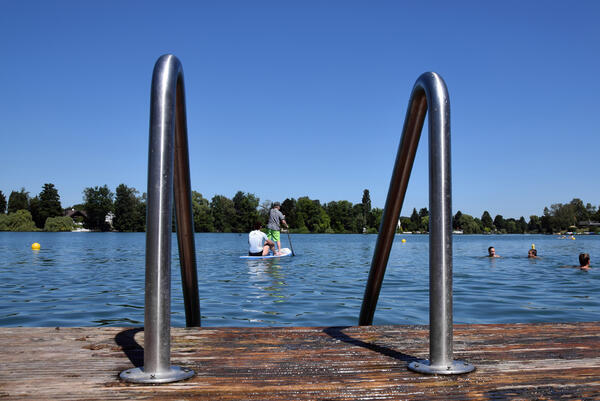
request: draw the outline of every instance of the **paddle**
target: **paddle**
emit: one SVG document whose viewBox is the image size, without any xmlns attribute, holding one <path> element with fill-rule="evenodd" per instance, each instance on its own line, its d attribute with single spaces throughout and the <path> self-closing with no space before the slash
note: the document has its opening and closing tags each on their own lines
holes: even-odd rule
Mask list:
<svg viewBox="0 0 600 401">
<path fill-rule="evenodd" d="M 291 250 L 292 256 L 296 256 L 295 255 L 292 244 L 291 239 L 289 232 L 289 226 L 286 231 L 287 232 L 288 240 L 289 241 Z"/>
</svg>

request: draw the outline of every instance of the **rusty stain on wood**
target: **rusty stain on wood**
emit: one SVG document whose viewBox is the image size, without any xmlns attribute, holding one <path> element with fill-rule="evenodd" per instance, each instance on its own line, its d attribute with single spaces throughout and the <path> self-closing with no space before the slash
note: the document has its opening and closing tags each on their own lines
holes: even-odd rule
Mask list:
<svg viewBox="0 0 600 401">
<path fill-rule="evenodd" d="M 455 358 L 466 360 L 476 366 L 476 372 L 458 376 L 425 376 L 407 370 L 407 364 L 416 359 L 428 357 L 428 328 L 424 326 L 395 326 L 300 328 L 172 328 L 172 364 L 195 369 L 197 375 L 186 381 L 164 385 L 137 385 L 120 381 L 118 374 L 123 370 L 143 364 L 143 331 L 139 328 L 0 328 L 0 399 L 100 399 L 123 400 L 137 399 L 278 400 L 309 400 L 418 399 L 422 400 L 557 399 L 600 399 L 600 322 L 584 323 L 503 324 L 489 325 L 454 325 Z"/>
</svg>

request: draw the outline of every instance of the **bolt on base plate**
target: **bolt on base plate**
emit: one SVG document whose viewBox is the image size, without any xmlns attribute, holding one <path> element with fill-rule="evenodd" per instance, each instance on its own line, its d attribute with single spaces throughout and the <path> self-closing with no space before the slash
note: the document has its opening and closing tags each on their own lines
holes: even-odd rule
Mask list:
<svg viewBox="0 0 600 401">
<path fill-rule="evenodd" d="M 143 367 L 129 369 L 120 373 L 120 378 L 127 382 L 140 383 L 157 384 L 174 382 L 190 378 L 196 374 L 192 369 L 185 368 L 181 368 L 177 366 L 171 366 L 169 370 L 165 372 L 155 373 L 148 373 L 143 370 Z"/>
<path fill-rule="evenodd" d="M 431 366 L 429 360 L 421 360 L 412 362 L 408 365 L 408 369 L 417 372 L 427 374 L 449 375 L 458 374 L 462 374 L 471 372 L 475 370 L 475 366 L 468 363 L 464 361 L 456 360 L 452 361 L 450 365 Z"/>
</svg>

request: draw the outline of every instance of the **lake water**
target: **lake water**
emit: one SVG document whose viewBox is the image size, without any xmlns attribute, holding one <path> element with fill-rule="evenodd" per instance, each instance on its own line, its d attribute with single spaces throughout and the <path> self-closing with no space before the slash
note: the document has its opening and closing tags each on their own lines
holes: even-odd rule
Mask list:
<svg viewBox="0 0 600 401">
<path fill-rule="evenodd" d="M 297 256 L 267 260 L 244 260 L 238 258 L 247 251 L 247 234 L 196 234 L 196 241 L 202 326 L 311 326 L 356 325 L 377 235 L 292 235 L 292 243 Z M 138 326 L 143 324 L 145 233 L 0 233 L 0 326 Z M 454 239 L 454 323 L 487 323 L 593 321 L 600 319 L 600 267 L 593 268 L 588 272 L 562 266 L 576 264 L 580 252 L 590 252 L 593 264 L 600 252 L 600 236 L 577 236 L 576 240 L 540 235 L 456 235 Z M 428 324 L 428 235 L 396 235 L 373 324 Z M 185 326 L 176 240 L 173 236 L 172 326 Z M 531 260 L 525 257 L 533 242 L 541 259 Z M 493 259 L 485 257 L 491 244 L 503 258 Z M 31 251 L 30 244 L 40 242 L 41 251 Z M 289 247 L 285 233 L 282 237 L 282 246 Z"/>
</svg>

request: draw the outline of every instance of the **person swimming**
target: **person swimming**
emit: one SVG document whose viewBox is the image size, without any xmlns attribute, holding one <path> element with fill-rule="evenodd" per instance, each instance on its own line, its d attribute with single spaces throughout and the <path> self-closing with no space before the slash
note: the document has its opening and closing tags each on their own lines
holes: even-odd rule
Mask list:
<svg viewBox="0 0 600 401">
<path fill-rule="evenodd" d="M 591 268 L 590 263 L 590 255 L 587 253 L 582 253 L 580 254 L 579 255 L 579 260 L 580 266 L 578 267 L 582 270 L 588 270 Z"/>
<path fill-rule="evenodd" d="M 492 258 L 496 258 L 500 257 L 500 256 L 496 254 L 495 249 L 493 246 L 490 246 L 488 249 L 488 257 Z"/>
<path fill-rule="evenodd" d="M 528 252 L 528 258 L 537 258 L 537 250 L 535 249 L 529 249 Z"/>
</svg>

